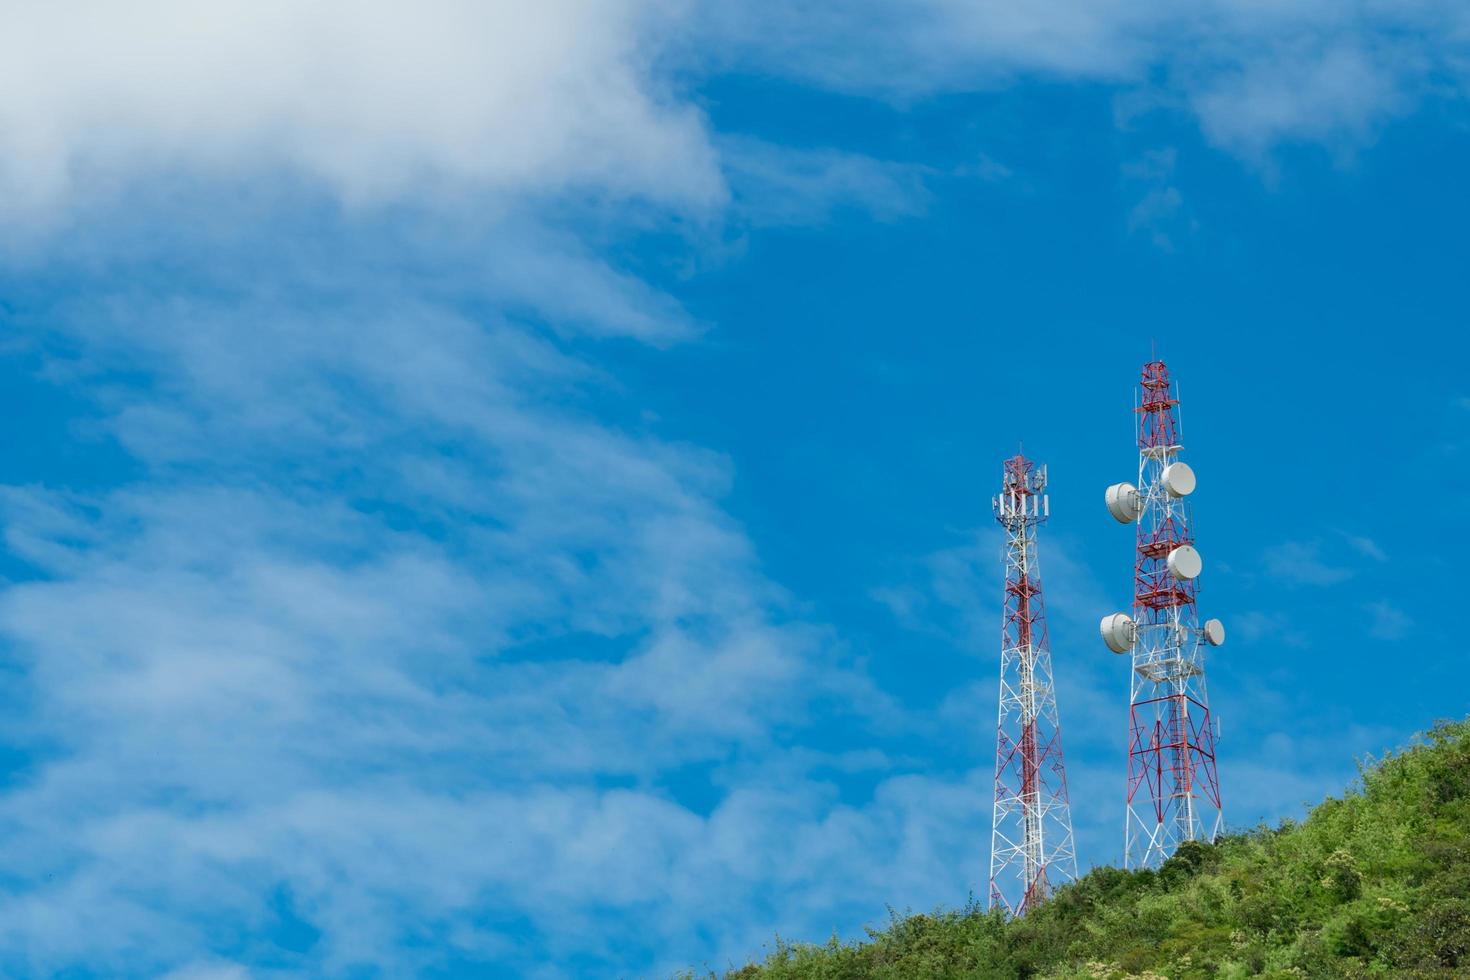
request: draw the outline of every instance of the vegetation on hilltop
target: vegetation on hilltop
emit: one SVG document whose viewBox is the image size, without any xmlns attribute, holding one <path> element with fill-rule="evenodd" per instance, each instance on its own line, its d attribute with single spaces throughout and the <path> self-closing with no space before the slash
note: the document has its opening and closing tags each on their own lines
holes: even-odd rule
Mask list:
<svg viewBox="0 0 1470 980">
<path fill-rule="evenodd" d="M 1022 919 L 1009 921 L 973 906 L 957 911 L 898 917 L 864 942 L 803 945 L 780 942 L 766 961 L 726 973 L 725 980 L 916 980 L 924 978 L 1150 978 L 1325 977 L 1470 977 L 1470 726 L 1470 722 L 1442 723 L 1409 750 L 1363 769 L 1359 787 L 1316 806 L 1305 820 L 1231 836 L 1214 845 L 1187 843 L 1157 871 L 1094 870 Z"/>
</svg>

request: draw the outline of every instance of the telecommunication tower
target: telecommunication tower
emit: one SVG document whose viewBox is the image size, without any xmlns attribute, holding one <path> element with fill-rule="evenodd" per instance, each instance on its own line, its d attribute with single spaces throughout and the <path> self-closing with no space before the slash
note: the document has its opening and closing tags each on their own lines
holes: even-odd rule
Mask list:
<svg viewBox="0 0 1470 980">
<path fill-rule="evenodd" d="M 1224 827 L 1215 749 L 1220 730 L 1209 709 L 1205 672 L 1205 648 L 1224 643 L 1224 627 L 1217 618 L 1199 624 L 1196 605 L 1201 559 L 1196 547 L 1189 497 L 1196 487 L 1195 473 L 1179 457 L 1183 449 L 1176 391 L 1163 360 L 1150 360 L 1142 369 L 1141 395 L 1135 408 L 1139 454 L 1137 486 L 1123 482 L 1107 488 L 1104 502 L 1118 522 L 1137 524 L 1132 615 L 1117 613 L 1102 619 L 1101 634 L 1113 653 L 1131 655 L 1124 867 L 1157 867 L 1184 840 L 1214 841 Z"/>
<path fill-rule="evenodd" d="M 1054 689 L 1037 554 L 1036 528 L 1049 517 L 1046 469 L 1020 455 L 1004 461 L 1002 492 L 993 498 L 994 515 L 1006 532 L 1004 606 L 1001 640 L 999 709 L 989 896 L 990 908 L 1003 907 L 1010 915 L 1022 915 L 1037 904 L 1060 882 L 1076 879 L 1076 863 L 1062 752 L 1061 731 Z"/>
</svg>

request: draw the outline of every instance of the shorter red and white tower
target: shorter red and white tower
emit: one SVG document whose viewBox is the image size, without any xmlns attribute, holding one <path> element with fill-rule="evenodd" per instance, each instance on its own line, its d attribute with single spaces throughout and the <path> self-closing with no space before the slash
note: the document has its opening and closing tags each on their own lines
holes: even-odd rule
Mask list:
<svg viewBox="0 0 1470 980">
<path fill-rule="evenodd" d="M 1217 723 L 1210 712 L 1205 673 L 1205 649 L 1224 643 L 1224 628 L 1218 618 L 1199 623 L 1196 605 L 1202 561 L 1197 549 L 1189 497 L 1197 486 L 1194 472 L 1180 457 L 1183 450 L 1177 396 L 1164 361 L 1154 360 L 1144 364 L 1137 408 L 1138 484 L 1119 483 L 1108 488 L 1104 499 L 1111 515 L 1121 523 L 1137 524 L 1132 615 L 1118 612 L 1101 620 L 1101 634 L 1114 653 L 1131 655 L 1124 867 L 1157 867 L 1185 840 L 1213 841 L 1223 830 L 1222 804 L 1216 761 Z"/>
<path fill-rule="evenodd" d="M 1036 528 L 1049 517 L 1046 470 L 1019 454 L 1003 463 L 1002 492 L 992 499 L 995 516 L 1006 532 L 1004 606 L 1001 640 L 999 710 L 989 896 L 989 906 L 1020 916 L 1043 900 L 1058 883 L 1077 879 L 1076 863 L 1062 751 L 1061 730 L 1055 696 L 1037 553 Z"/>
</svg>

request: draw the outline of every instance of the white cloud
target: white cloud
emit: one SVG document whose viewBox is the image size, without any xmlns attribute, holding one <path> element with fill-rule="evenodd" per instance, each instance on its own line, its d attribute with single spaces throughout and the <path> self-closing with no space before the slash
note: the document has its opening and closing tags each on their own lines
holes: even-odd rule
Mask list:
<svg viewBox="0 0 1470 980">
<path fill-rule="evenodd" d="M 1191 97 L 1208 137 L 1215 143 L 1257 156 L 1282 140 L 1360 143 L 1382 120 L 1401 113 L 1412 100 L 1409 89 L 1426 83 L 1424 57 L 1433 51 L 1370 47 L 1372 38 L 1320 36 L 1308 31 L 1281 44 L 1257 37 L 1251 49 L 1236 52 L 1236 58 L 1203 81 Z"/>
<path fill-rule="evenodd" d="M 122 10 L 67 0 L 49 4 L 6 3 L 0 47 L 0 191 L 7 211 L 22 211 L 89 188 L 158 172 L 234 177 L 284 167 L 327 184 L 349 201 L 420 197 L 446 185 L 524 192 L 584 191 L 636 196 L 683 206 L 717 206 L 725 195 L 701 115 L 671 92 L 654 70 L 662 40 L 678 31 L 679 5 L 654 0 L 607 3 L 555 0 L 535 4 L 430 2 L 407 7 L 390 3 L 315 3 L 148 0 Z"/>
</svg>

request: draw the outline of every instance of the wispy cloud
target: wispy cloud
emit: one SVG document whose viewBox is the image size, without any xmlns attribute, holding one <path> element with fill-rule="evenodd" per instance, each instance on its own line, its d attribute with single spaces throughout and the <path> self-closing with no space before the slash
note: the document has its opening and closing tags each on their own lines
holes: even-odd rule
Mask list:
<svg viewBox="0 0 1470 980">
<path fill-rule="evenodd" d="M 1233 614 L 1227 623 L 1227 630 L 1249 644 L 1278 645 L 1299 648 L 1309 645 L 1306 633 L 1286 614 L 1279 612 L 1265 612 L 1257 610 L 1249 610 Z"/>
<path fill-rule="evenodd" d="M 702 816 L 657 787 L 679 767 L 786 757 L 775 737 L 806 731 L 820 701 L 823 731 L 860 732 L 891 708 L 821 623 L 803 621 L 784 592 L 760 573 L 752 544 L 720 506 L 730 467 L 719 455 L 605 424 L 574 406 L 586 391 L 616 386 L 547 331 L 524 326 L 510 312 L 526 305 L 446 302 L 433 278 L 364 276 L 342 227 L 337 259 L 254 263 L 219 296 L 216 266 L 174 275 L 168 296 L 138 293 L 126 268 L 51 252 L 72 288 L 65 294 L 25 294 L 46 330 L 30 335 L 38 350 L 66 337 L 53 382 L 97 395 L 104 424 L 140 467 L 128 485 L 83 494 L 44 486 L 10 487 L 1 499 L 9 548 L 33 573 L 0 598 L 0 635 L 31 693 L 9 724 L 49 751 L 0 798 L 0 824 L 10 837 L 0 961 L 49 972 L 113 963 L 111 972 L 229 974 L 231 953 L 210 938 L 219 922 L 245 923 L 268 946 L 283 893 L 318 937 L 307 951 L 272 953 L 304 974 L 339 974 L 366 963 L 411 975 L 451 956 L 529 966 L 548 960 L 540 940 L 601 962 L 640 963 L 714 947 L 740 958 L 777 929 L 860 921 L 881 908 L 877 882 L 832 875 L 823 848 L 885 849 L 915 877 L 892 884 L 892 900 L 928 903 L 936 880 L 963 895 L 968 872 L 944 855 L 984 794 L 955 775 L 914 782 L 882 769 L 871 805 L 838 806 L 806 758 L 778 788 L 743 777 Z M 625 949 L 606 946 L 606 909 L 649 909 L 659 926 Z M 509 945 L 491 910 L 531 924 L 520 946 Z M 751 897 L 778 879 L 790 905 Z M 586 331 L 641 335 L 613 317 Z M 403 940 L 423 929 L 445 938 L 430 949 Z M 575 273 L 554 285 L 575 292 Z"/>
<path fill-rule="evenodd" d="M 1287 541 L 1267 548 L 1263 556 L 1264 567 L 1267 574 L 1280 580 L 1291 584 L 1323 586 L 1336 584 L 1352 577 L 1355 571 L 1348 566 L 1330 563 L 1322 558 L 1320 542 Z"/>
<path fill-rule="evenodd" d="M 998 633 L 1003 581 L 1004 538 L 998 528 L 965 533 L 966 542 L 934 551 L 912 562 L 904 579 L 873 588 L 869 595 L 889 610 L 905 628 L 942 635 L 958 645 L 989 652 Z M 1063 597 L 1056 601 L 1048 600 L 1047 613 L 1051 620 L 1063 620 L 1087 633 L 1095 628 L 1097 619 L 1113 606 L 1093 572 L 1075 557 L 1067 538 L 1043 533 L 1038 555 L 1039 575 L 1048 596 Z"/>
<path fill-rule="evenodd" d="M 1146 152 L 1140 159 L 1124 166 L 1123 173 L 1129 181 L 1146 189 L 1128 215 L 1128 230 L 1133 233 L 1146 233 L 1157 248 L 1167 252 L 1173 252 L 1180 232 L 1189 230 L 1182 195 L 1173 181 L 1177 150 L 1171 146 Z"/>
<path fill-rule="evenodd" d="M 1150 238 L 1154 245 L 1164 251 L 1174 251 L 1174 241 L 1165 228 L 1177 218 L 1183 206 L 1182 196 L 1176 188 L 1171 186 L 1149 190 L 1130 212 L 1128 222 L 1130 231 L 1147 230 Z"/>
<path fill-rule="evenodd" d="M 721 138 L 721 156 L 733 190 L 735 215 L 753 225 L 814 225 L 824 223 L 842 209 L 857 208 L 882 221 L 918 215 L 925 209 L 931 196 L 925 185 L 928 167 L 874 159 L 863 155 L 831 149 L 794 149 L 747 138 Z"/>
<path fill-rule="evenodd" d="M 1355 551 L 1364 556 L 1380 562 L 1387 561 L 1388 557 L 1381 547 L 1372 538 L 1345 532 L 1341 532 L 1345 540 Z"/>
<path fill-rule="evenodd" d="M 1072 813 L 1081 858 L 1101 862 L 1120 861 L 1114 810 L 1097 801 L 1122 801 L 1114 796 L 1118 770 L 1124 763 L 1129 663 L 1107 651 L 1097 634 L 1098 618 L 1118 607 L 1085 563 L 1076 558 L 1076 546 L 1065 536 L 1041 531 L 1037 559 L 1044 592 L 1057 702 L 1062 723 L 1069 784 L 1075 804 Z M 995 719 L 998 649 L 1002 611 L 1003 537 L 997 528 L 964 535 L 969 540 L 931 553 L 914 562 L 905 578 L 871 593 L 904 627 L 959 649 L 985 666 L 972 674 L 974 679 L 948 692 L 931 713 L 948 739 L 956 732 L 975 732 L 976 751 L 982 758 L 994 749 L 990 720 L 976 730 L 976 718 Z"/>
<path fill-rule="evenodd" d="M 726 5 L 710 16 L 708 27 L 721 41 L 771 71 L 847 91 L 874 92 L 902 100 L 926 92 L 995 87 L 1028 75 L 1094 80 L 1155 94 L 1154 102 L 1194 113 L 1210 142 L 1258 161 L 1283 142 L 1310 141 L 1337 147 L 1361 145 L 1385 122 L 1409 111 L 1433 90 L 1438 73 L 1464 81 L 1466 16 L 1461 6 L 1447 1 L 1396 7 L 1349 4 L 1326 16 L 1312 3 L 1267 7 L 1241 0 L 1212 3 L 1207 13 L 1154 3 L 1067 3 L 1033 6 L 951 0 L 913 0 L 903 3 Z"/>
<path fill-rule="evenodd" d="M 1374 601 L 1366 607 L 1370 615 L 1369 634 L 1375 638 L 1390 641 L 1402 639 L 1411 630 L 1413 623 L 1409 616 L 1396 606 L 1386 601 Z"/>
</svg>

